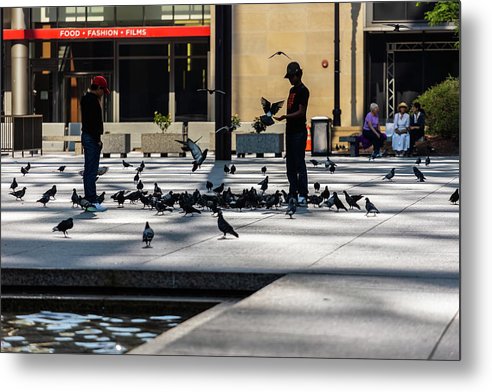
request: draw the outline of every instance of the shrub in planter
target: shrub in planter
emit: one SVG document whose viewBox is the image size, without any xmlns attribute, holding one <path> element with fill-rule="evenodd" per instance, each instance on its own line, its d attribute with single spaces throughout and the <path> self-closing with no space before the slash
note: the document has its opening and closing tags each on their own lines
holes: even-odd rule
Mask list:
<svg viewBox="0 0 492 392">
<path fill-rule="evenodd" d="M 426 124 L 429 128 L 429 133 L 437 135 L 454 140 L 458 140 L 459 134 L 460 108 L 460 102 L 459 79 L 448 77 L 446 80 L 428 89 L 415 100 L 420 103 L 426 114 Z"/>
</svg>

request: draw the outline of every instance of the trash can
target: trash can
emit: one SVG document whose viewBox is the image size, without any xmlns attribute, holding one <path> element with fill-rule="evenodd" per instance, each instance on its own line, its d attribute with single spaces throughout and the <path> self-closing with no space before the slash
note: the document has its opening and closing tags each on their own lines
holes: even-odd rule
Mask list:
<svg viewBox="0 0 492 392">
<path fill-rule="evenodd" d="M 331 124 L 332 120 L 330 118 L 322 116 L 318 116 L 311 118 L 311 146 L 312 144 L 311 155 L 314 156 L 329 156 L 331 153 Z"/>
</svg>

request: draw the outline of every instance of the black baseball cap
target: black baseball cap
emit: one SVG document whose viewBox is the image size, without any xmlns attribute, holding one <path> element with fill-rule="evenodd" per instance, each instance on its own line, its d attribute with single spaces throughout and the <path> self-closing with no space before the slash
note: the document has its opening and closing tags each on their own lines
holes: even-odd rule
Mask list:
<svg viewBox="0 0 492 392">
<path fill-rule="evenodd" d="M 295 62 L 292 62 L 288 64 L 286 73 L 284 77 L 285 78 L 289 78 L 289 76 L 298 75 L 301 70 L 299 63 Z"/>
</svg>

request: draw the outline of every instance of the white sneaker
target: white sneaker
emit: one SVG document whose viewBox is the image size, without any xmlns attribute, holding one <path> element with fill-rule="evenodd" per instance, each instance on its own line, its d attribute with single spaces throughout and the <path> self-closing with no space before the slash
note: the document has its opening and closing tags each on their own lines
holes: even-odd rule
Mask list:
<svg viewBox="0 0 492 392">
<path fill-rule="evenodd" d="M 97 213 L 98 212 L 102 212 L 107 211 L 107 208 L 101 204 L 99 203 L 94 203 L 93 205 Z"/>
</svg>

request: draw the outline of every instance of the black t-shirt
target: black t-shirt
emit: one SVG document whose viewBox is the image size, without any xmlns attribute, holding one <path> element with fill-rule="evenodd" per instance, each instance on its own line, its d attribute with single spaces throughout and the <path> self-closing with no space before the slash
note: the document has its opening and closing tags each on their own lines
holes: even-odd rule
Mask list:
<svg viewBox="0 0 492 392">
<path fill-rule="evenodd" d="M 302 82 L 299 86 L 294 86 L 290 89 L 289 96 L 287 102 L 287 114 L 293 113 L 299 110 L 299 105 L 303 105 L 307 112 L 307 108 L 309 97 L 309 90 Z M 306 115 L 293 119 L 287 119 L 286 126 L 286 132 L 289 133 L 306 132 Z"/>
<path fill-rule="evenodd" d="M 102 109 L 98 97 L 94 94 L 88 91 L 81 99 L 80 103 L 81 107 L 82 121 L 82 132 L 89 134 L 98 141 L 103 133 L 103 128 Z"/>
</svg>

